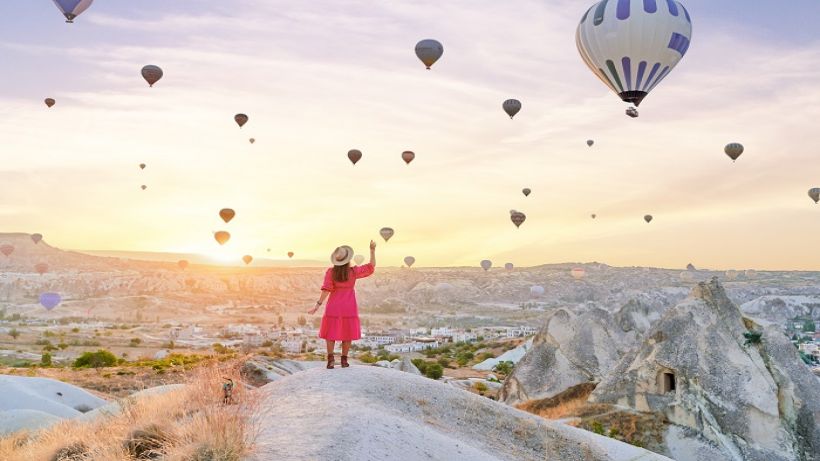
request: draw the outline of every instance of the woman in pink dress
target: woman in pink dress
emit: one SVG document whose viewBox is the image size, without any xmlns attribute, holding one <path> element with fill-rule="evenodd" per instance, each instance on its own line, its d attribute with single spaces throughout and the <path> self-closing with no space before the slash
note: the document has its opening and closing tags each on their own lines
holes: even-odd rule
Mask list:
<svg viewBox="0 0 820 461">
<path fill-rule="evenodd" d="M 355 284 L 357 279 L 368 277 L 374 273 L 376 263 L 375 258 L 376 242 L 370 241 L 370 262 L 362 266 L 350 267 L 350 262 L 354 255 L 353 249 L 346 245 L 336 248 L 330 257 L 334 267 L 327 269 L 321 291 L 321 295 L 314 308 L 310 309 L 308 313 L 313 314 L 328 300 L 318 336 L 326 340 L 327 352 L 327 369 L 333 369 L 335 362 L 333 353 L 336 341 L 342 341 L 341 367 L 348 367 L 348 352 L 352 341 L 362 338 L 355 291 Z"/>
</svg>

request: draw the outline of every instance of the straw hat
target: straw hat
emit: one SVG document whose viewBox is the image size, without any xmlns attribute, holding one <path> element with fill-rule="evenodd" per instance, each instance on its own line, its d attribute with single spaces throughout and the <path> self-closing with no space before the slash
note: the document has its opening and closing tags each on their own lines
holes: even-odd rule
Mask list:
<svg viewBox="0 0 820 461">
<path fill-rule="evenodd" d="M 332 254 L 330 260 L 334 266 L 342 266 L 349 263 L 354 256 L 354 252 L 351 247 L 346 245 L 341 246 L 336 248 Z"/>
</svg>

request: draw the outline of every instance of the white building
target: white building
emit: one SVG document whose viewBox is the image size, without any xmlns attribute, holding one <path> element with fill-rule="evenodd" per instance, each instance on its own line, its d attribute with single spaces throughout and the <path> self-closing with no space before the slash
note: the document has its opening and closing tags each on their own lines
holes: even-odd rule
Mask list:
<svg viewBox="0 0 820 461">
<path fill-rule="evenodd" d="M 400 353 L 419 352 L 424 350 L 438 348 L 440 343 L 437 341 L 433 341 L 431 342 L 416 342 L 406 343 L 392 344 L 385 347 L 385 351 L 386 350 L 391 353 Z"/>
<path fill-rule="evenodd" d="M 430 335 L 436 337 L 447 337 L 452 335 L 452 333 L 449 327 L 442 327 L 440 328 L 435 328 L 431 329 Z"/>
<path fill-rule="evenodd" d="M 456 332 L 452 334 L 452 341 L 456 343 L 459 342 L 472 342 L 476 341 L 478 336 L 476 333 L 468 332 Z"/>
</svg>

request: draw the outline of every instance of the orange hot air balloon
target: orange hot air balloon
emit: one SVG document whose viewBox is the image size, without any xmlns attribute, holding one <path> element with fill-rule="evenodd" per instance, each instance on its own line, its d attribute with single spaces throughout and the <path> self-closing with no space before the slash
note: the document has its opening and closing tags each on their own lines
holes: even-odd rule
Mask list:
<svg viewBox="0 0 820 461">
<path fill-rule="evenodd" d="M 37 272 L 41 275 L 42 275 L 47 272 L 49 267 L 48 264 L 44 263 L 39 263 L 34 265 L 34 267 Z"/>
<path fill-rule="evenodd" d="M 249 255 L 246 255 L 242 257 L 242 259 L 246 265 L 248 265 L 253 261 L 253 257 Z"/>
<path fill-rule="evenodd" d="M 142 185 L 141 188 L 142 190 L 146 190 L 147 188 L 147 186 L 146 185 Z"/>
<path fill-rule="evenodd" d="M 50 108 L 55 105 L 56 101 L 52 98 L 46 98 L 44 101 L 47 106 L 48 107 Z"/>
<path fill-rule="evenodd" d="M 141 163 L 140 165 L 139 163 L 139 167 L 142 171 L 143 170 L 146 168 L 146 164 L 145 163 Z"/>
<path fill-rule="evenodd" d="M 231 237 L 230 235 L 231 234 L 226 231 L 219 231 L 214 233 L 214 237 L 217 242 L 221 245 L 223 245 L 229 241 Z"/>
<path fill-rule="evenodd" d="M 13 252 L 15 248 L 13 245 L 7 244 L 2 244 L 4 245 L 0 245 L 0 253 L 1 253 L 7 257 L 11 255 Z"/>
<path fill-rule="evenodd" d="M 414 160 L 415 156 L 414 152 L 410 151 L 404 151 L 402 154 L 402 159 L 406 162 L 404 163 L 409 164 Z"/>
<path fill-rule="evenodd" d="M 35 233 L 31 235 L 31 238 L 34 243 L 37 244 L 43 239 L 43 235 L 39 233 Z"/>
<path fill-rule="evenodd" d="M 189 262 L 186 260 L 179 260 L 177 264 L 183 270 L 184 270 L 189 266 Z"/>
<path fill-rule="evenodd" d="M 249 118 L 246 114 L 239 113 L 235 115 L 234 119 L 240 128 L 242 127 L 248 122 Z"/>
<path fill-rule="evenodd" d="M 582 278 L 586 275 L 585 270 L 584 268 L 573 268 L 570 272 L 571 276 L 575 279 L 578 280 Z"/>
<path fill-rule="evenodd" d="M 288 252 L 287 254 L 289 258 L 292 258 L 294 256 L 294 252 L 290 251 L 292 252 Z"/>
<path fill-rule="evenodd" d="M 225 208 L 219 211 L 219 215 L 223 220 L 225 223 L 229 223 L 235 216 L 235 211 L 229 208 Z"/>
<path fill-rule="evenodd" d="M 363 155 L 361 151 L 356 149 L 352 149 L 347 154 L 349 159 L 353 164 L 354 165 L 361 159 Z"/>
</svg>

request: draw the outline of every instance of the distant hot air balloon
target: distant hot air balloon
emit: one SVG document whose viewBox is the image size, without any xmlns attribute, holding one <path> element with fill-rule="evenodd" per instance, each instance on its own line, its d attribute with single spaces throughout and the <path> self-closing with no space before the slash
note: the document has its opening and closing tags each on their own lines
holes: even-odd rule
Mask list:
<svg viewBox="0 0 820 461">
<path fill-rule="evenodd" d="M 40 294 L 39 299 L 40 304 L 44 307 L 49 311 L 60 304 L 61 300 L 60 294 L 47 292 Z"/>
<path fill-rule="evenodd" d="M 352 149 L 351 151 L 350 149 L 347 155 L 349 159 L 353 164 L 354 166 L 362 157 L 362 152 L 356 149 Z"/>
<path fill-rule="evenodd" d="M 43 235 L 39 233 L 35 233 L 31 235 L 31 238 L 34 243 L 37 244 L 43 239 Z"/>
<path fill-rule="evenodd" d="M 526 197 L 530 195 L 531 191 L 532 190 L 528 188 L 524 188 L 522 191 L 523 195 Z"/>
<path fill-rule="evenodd" d="M 735 270 L 727 270 L 725 273 L 726 279 L 731 281 L 736 280 L 739 275 L 739 272 Z"/>
<path fill-rule="evenodd" d="M 408 268 L 413 266 L 412 265 L 415 263 L 415 258 L 411 256 L 408 256 L 404 258 L 404 262 L 407 266 Z"/>
<path fill-rule="evenodd" d="M 484 271 L 488 271 L 492 266 L 492 262 L 489 260 L 482 260 L 480 263 L 480 265 Z"/>
<path fill-rule="evenodd" d="M 541 286 L 535 285 L 530 288 L 530 293 L 532 297 L 537 298 L 543 296 L 545 292 L 545 289 Z"/>
<path fill-rule="evenodd" d="M 147 185 L 142 185 L 140 186 L 142 190 L 146 190 L 147 189 Z"/>
<path fill-rule="evenodd" d="M 240 128 L 242 127 L 248 122 L 249 118 L 246 114 L 240 113 L 239 113 L 235 115 L 234 119 Z"/>
<path fill-rule="evenodd" d="M 691 18 L 682 4 L 676 0 L 659 1 L 653 0 L 626 0 L 612 1 L 604 0 L 596 3 L 584 14 L 576 31 L 576 45 L 583 60 L 594 74 L 625 102 L 637 106 L 672 70 L 687 52 L 692 34 Z"/>
<path fill-rule="evenodd" d="M 44 101 L 48 108 L 50 108 L 55 105 L 56 101 L 52 98 L 46 98 Z"/>
<path fill-rule="evenodd" d="M 438 41 L 431 39 L 426 39 L 418 42 L 415 47 L 415 52 L 417 56 L 424 64 L 428 70 L 429 70 L 434 63 L 443 55 L 443 45 Z"/>
<path fill-rule="evenodd" d="M 217 242 L 221 245 L 223 245 L 230 240 L 230 235 L 231 234 L 226 231 L 219 231 L 214 233 L 214 237 Z"/>
<path fill-rule="evenodd" d="M 514 266 L 513 263 L 506 263 L 504 267 L 505 267 L 505 269 L 509 271 L 509 270 L 513 270 Z"/>
<path fill-rule="evenodd" d="M 730 157 L 735 162 L 744 151 L 744 146 L 738 143 L 730 143 L 725 146 L 724 151 L 726 155 Z"/>
<path fill-rule="evenodd" d="M 269 248 L 268 247 L 266 251 L 268 252 L 271 252 L 271 249 Z"/>
<path fill-rule="evenodd" d="M 294 256 L 294 252 L 291 251 L 287 253 L 288 257 L 291 258 Z"/>
<path fill-rule="evenodd" d="M 394 235 L 394 231 L 393 229 L 388 227 L 383 227 L 385 228 L 380 229 L 380 234 L 386 242 Z"/>
<path fill-rule="evenodd" d="M 255 142 L 255 138 L 250 138 L 249 141 L 252 144 L 256 143 Z"/>
<path fill-rule="evenodd" d="M 595 214 L 591 214 L 591 218 L 594 219 L 596 219 L 597 215 Z"/>
<path fill-rule="evenodd" d="M 139 163 L 139 167 L 142 171 L 143 170 L 146 168 L 146 164 L 145 163 L 141 163 L 140 165 Z"/>
<path fill-rule="evenodd" d="M 357 265 L 361 265 L 364 262 L 365 258 L 363 255 L 355 255 L 354 257 L 354 261 Z"/>
<path fill-rule="evenodd" d="M 414 160 L 415 156 L 414 152 L 410 151 L 404 151 L 402 154 L 402 159 L 406 162 L 404 163 L 409 164 Z"/>
<path fill-rule="evenodd" d="M 45 274 L 48 270 L 49 266 L 45 263 L 36 263 L 34 267 L 36 271 L 37 272 L 41 275 Z"/>
<path fill-rule="evenodd" d="M 523 224 L 526 219 L 526 215 L 522 212 L 514 211 L 513 213 L 512 211 L 510 218 L 517 228 L 519 228 L 521 224 Z"/>
<path fill-rule="evenodd" d="M 509 99 L 504 101 L 502 105 L 503 110 L 507 113 L 511 119 L 521 110 L 522 106 L 521 102 L 515 99 Z"/>
<path fill-rule="evenodd" d="M 94 0 L 53 0 L 55 4 L 66 19 L 66 23 L 72 23 L 75 18 L 91 6 Z"/>
<path fill-rule="evenodd" d="M 646 215 L 645 214 L 644 219 L 647 223 L 649 223 L 653 220 L 653 216 L 651 215 Z"/>
<path fill-rule="evenodd" d="M 163 77 L 163 72 L 161 68 L 155 65 L 147 65 L 142 68 L 141 73 L 143 77 L 149 85 L 151 87 Z"/>
<path fill-rule="evenodd" d="M 180 269 L 185 270 L 189 266 L 189 262 L 186 260 L 179 260 L 178 263 L 177 263 L 180 268 Z"/>
<path fill-rule="evenodd" d="M 590 140 L 592 139 L 586 141 L 586 142 L 589 147 L 593 146 L 594 142 L 594 140 Z"/>
<path fill-rule="evenodd" d="M 222 218 L 225 223 L 229 223 L 234 217 L 236 212 L 232 209 L 228 208 L 224 208 L 219 211 L 219 216 Z"/>
<path fill-rule="evenodd" d="M 246 255 L 242 257 L 243 262 L 247 265 L 248 265 L 253 261 L 253 257 L 249 255 Z"/>
<path fill-rule="evenodd" d="M 820 188 L 811 188 L 808 192 L 808 194 L 813 201 L 814 201 L 816 205 L 820 200 Z"/>
<path fill-rule="evenodd" d="M 7 257 L 9 257 L 13 252 L 15 248 L 13 245 L 7 244 L 2 244 L 4 245 L 0 245 L 0 253 L 1 253 Z"/>
<path fill-rule="evenodd" d="M 586 274 L 586 272 L 584 268 L 572 268 L 570 272 L 571 275 L 574 279 L 579 280 L 583 278 Z"/>
</svg>

